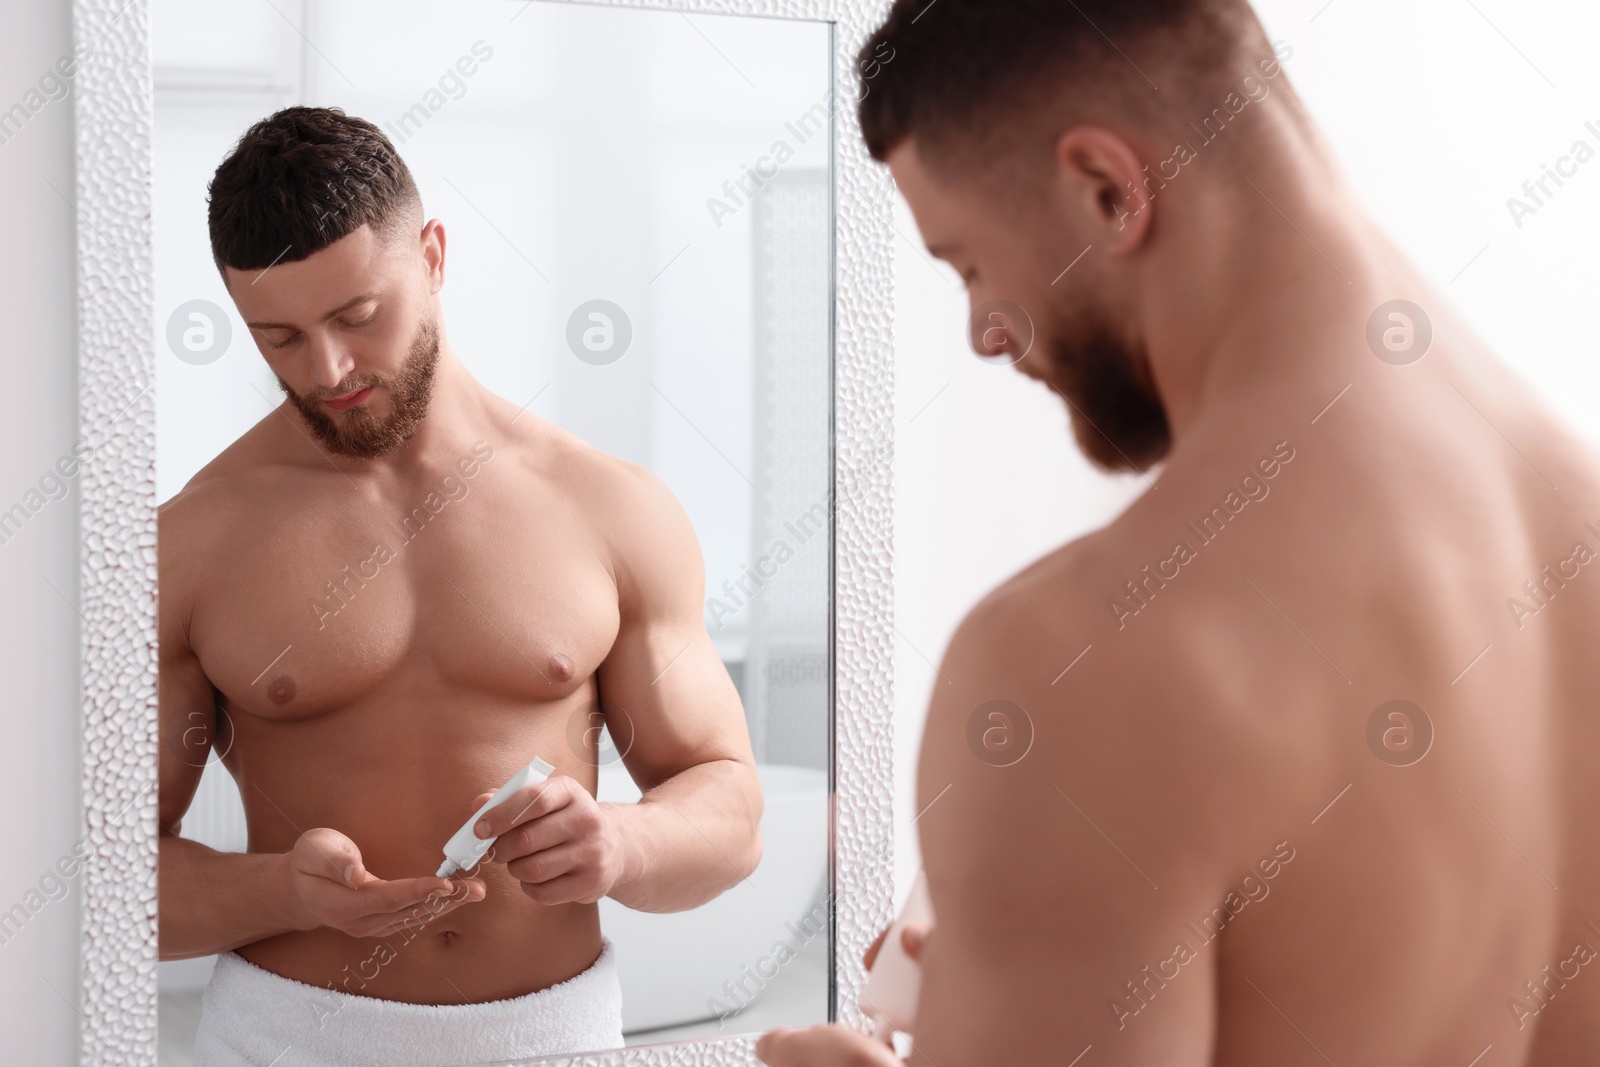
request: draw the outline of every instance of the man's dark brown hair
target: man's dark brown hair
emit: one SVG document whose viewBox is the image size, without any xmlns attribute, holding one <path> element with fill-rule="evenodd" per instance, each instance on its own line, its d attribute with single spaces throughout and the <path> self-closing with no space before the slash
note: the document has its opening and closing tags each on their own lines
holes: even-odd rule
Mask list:
<svg viewBox="0 0 1600 1067">
<path fill-rule="evenodd" d="M 209 186 L 208 224 L 214 260 L 218 269 L 255 270 L 277 263 L 300 261 L 367 224 L 385 241 L 407 232 L 421 233 L 422 205 L 413 177 L 387 137 L 375 125 L 337 109 L 297 106 L 283 109 L 251 126 L 217 169 Z"/>
<path fill-rule="evenodd" d="M 1000 166 L 1023 154 L 1048 161 L 1056 136 L 1071 123 L 1117 117 L 1182 127 L 1188 101 L 1238 72 L 1246 56 L 1272 51 L 1246 0 L 931 0 L 896 0 L 885 22 L 860 51 L 864 81 L 858 115 L 870 154 L 881 162 L 906 138 L 914 138 L 920 156 L 933 166 L 970 172 Z"/>
</svg>

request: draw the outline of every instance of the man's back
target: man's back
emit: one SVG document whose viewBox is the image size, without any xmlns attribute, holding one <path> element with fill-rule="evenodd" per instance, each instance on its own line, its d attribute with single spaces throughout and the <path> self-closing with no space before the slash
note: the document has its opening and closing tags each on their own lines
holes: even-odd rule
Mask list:
<svg viewBox="0 0 1600 1067">
<path fill-rule="evenodd" d="M 860 56 L 894 48 L 857 107 L 863 138 L 908 202 L 929 255 L 949 263 L 967 286 L 972 346 L 1061 395 L 1080 451 L 1100 470 L 1141 472 L 1164 460 L 1159 479 L 1115 522 L 1027 567 L 979 603 L 956 630 L 937 672 L 920 755 L 916 821 L 935 923 L 924 945 L 913 1060 L 948 1067 L 973 1064 L 1466 1067 L 1600 1063 L 1600 927 L 1598 667 L 1591 662 L 1600 613 L 1600 463 L 1470 336 L 1373 222 L 1283 71 L 1295 47 L 1270 37 L 1246 0 L 896 1 Z M 768 1062 L 796 1067 L 833 1048 L 886 1064 L 864 1041 L 836 1032 L 766 1040 Z"/>
<path fill-rule="evenodd" d="M 1590 652 L 1600 625 L 1600 520 L 1600 467 L 1587 449 L 1548 419 L 1514 379 L 1440 318 L 1433 351 L 1406 367 L 1382 363 L 1338 331 L 1292 354 L 1297 370 L 1211 399 L 1151 490 L 1108 527 L 1030 566 L 976 607 L 951 644 L 925 735 L 919 809 L 950 788 L 919 822 L 940 925 L 928 947 L 918 1038 L 931 1057 L 975 1053 L 937 1022 L 984 977 L 995 1003 L 964 1008 L 1038 1020 L 1064 1064 L 1091 1043 L 1101 1061 L 1273 1065 L 1303 1063 L 1467 1064 L 1492 1044 L 1495 1063 L 1569 1064 L 1600 1054 L 1600 980 L 1586 975 L 1600 939 L 1600 866 L 1596 862 L 1600 673 Z M 1032 1062 L 1042 1030 L 1023 1024 L 1018 1035 L 1010 1062 Z"/>
</svg>

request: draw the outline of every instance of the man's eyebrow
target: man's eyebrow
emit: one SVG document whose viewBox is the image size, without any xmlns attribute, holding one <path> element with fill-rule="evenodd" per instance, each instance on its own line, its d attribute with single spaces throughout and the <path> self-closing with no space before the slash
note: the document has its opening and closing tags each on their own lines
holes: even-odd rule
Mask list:
<svg viewBox="0 0 1600 1067">
<path fill-rule="evenodd" d="M 379 294 L 375 292 L 367 292 L 357 296 L 324 314 L 319 321 L 326 321 L 347 310 L 359 304 L 377 299 Z M 254 329 L 297 329 L 298 327 L 291 323 L 256 321 L 248 321 L 247 326 Z"/>
</svg>

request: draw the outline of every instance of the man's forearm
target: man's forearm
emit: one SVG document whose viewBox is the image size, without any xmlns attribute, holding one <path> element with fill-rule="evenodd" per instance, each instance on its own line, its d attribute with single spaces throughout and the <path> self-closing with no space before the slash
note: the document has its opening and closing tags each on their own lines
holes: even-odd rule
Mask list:
<svg viewBox="0 0 1600 1067">
<path fill-rule="evenodd" d="M 624 872 L 608 895 L 632 909 L 654 912 L 668 912 L 688 909 L 709 901 L 750 874 L 762 857 L 759 824 L 762 803 L 759 782 L 754 767 L 732 760 L 717 760 L 692 767 L 644 794 L 637 804 L 605 804 L 601 806 L 619 829 L 623 842 Z"/>
<path fill-rule="evenodd" d="M 298 927 L 293 920 L 293 897 L 288 854 L 220 852 L 182 837 L 162 835 L 159 840 L 159 957 L 163 960 L 183 959 L 227 951 Z"/>
</svg>

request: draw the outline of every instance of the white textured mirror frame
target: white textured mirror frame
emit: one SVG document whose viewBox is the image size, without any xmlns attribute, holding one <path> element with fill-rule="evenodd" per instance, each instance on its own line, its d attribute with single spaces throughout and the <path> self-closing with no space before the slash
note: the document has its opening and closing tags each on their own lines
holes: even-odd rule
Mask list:
<svg viewBox="0 0 1600 1067">
<path fill-rule="evenodd" d="M 82 888 L 80 1063 L 106 1066 L 155 1065 L 157 1042 L 157 750 L 155 421 L 152 264 L 152 78 L 148 0 L 73 0 L 75 42 L 88 51 L 77 78 L 75 207 L 78 223 L 79 435 L 96 446 L 82 467 L 81 542 L 84 864 Z M 834 337 L 833 777 L 830 833 L 836 1018 L 858 1025 L 863 950 L 890 918 L 892 874 L 892 459 L 894 435 L 891 330 L 891 182 L 860 141 L 856 116 L 857 52 L 887 11 L 887 0 L 591 0 L 617 6 L 822 21 L 834 24 Z M 756 1063 L 751 1036 L 589 1053 L 539 1062 L 690 1067 Z"/>
</svg>

